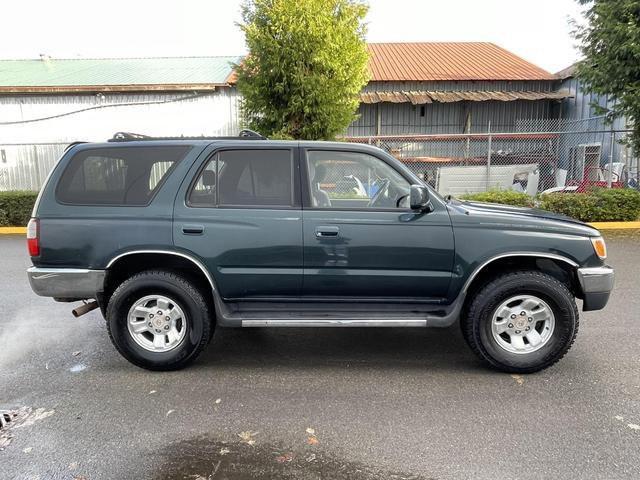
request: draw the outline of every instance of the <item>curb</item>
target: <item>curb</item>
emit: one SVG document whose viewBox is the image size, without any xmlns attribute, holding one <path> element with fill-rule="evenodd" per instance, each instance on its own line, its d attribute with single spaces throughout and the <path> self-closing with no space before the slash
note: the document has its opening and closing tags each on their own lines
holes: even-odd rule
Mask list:
<svg viewBox="0 0 640 480">
<path fill-rule="evenodd" d="M 0 227 L 0 235 L 3 234 L 26 234 L 26 227 Z"/>
<path fill-rule="evenodd" d="M 607 230 L 630 229 L 640 229 L 640 221 L 632 221 L 628 222 L 593 222 L 588 224 L 596 229 L 603 230 Z"/>
</svg>

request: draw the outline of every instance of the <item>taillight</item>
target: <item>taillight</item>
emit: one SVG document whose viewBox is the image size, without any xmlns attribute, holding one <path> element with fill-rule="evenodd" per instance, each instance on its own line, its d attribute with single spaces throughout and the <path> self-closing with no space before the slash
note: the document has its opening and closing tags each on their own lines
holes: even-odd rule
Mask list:
<svg viewBox="0 0 640 480">
<path fill-rule="evenodd" d="M 33 257 L 40 255 L 39 232 L 39 223 L 38 219 L 31 218 L 27 226 L 27 243 L 29 255 Z"/>
</svg>

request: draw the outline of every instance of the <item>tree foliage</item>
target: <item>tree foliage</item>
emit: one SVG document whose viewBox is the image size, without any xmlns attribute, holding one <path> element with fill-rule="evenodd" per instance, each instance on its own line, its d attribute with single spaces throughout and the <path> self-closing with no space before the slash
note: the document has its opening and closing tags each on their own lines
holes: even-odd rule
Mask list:
<svg viewBox="0 0 640 480">
<path fill-rule="evenodd" d="M 609 121 L 616 117 L 624 115 L 633 123 L 633 131 L 630 141 L 636 152 L 640 152 L 640 0 L 577 0 L 586 7 L 586 18 L 589 24 L 577 28 L 576 37 L 579 41 L 584 58 L 578 65 L 577 76 L 584 81 L 586 90 L 601 95 L 608 95 L 613 101 L 613 106 L 602 109 Z"/>
<path fill-rule="evenodd" d="M 243 117 L 247 126 L 271 137 L 318 140 L 330 139 L 343 132 L 355 118 L 359 92 L 368 80 L 368 55 L 364 39 L 366 30 L 363 20 L 367 10 L 366 5 L 356 0 L 246 0 L 242 7 L 243 22 L 240 26 L 245 34 L 249 55 L 236 67 L 238 88 L 243 97 L 242 106 Z"/>
</svg>

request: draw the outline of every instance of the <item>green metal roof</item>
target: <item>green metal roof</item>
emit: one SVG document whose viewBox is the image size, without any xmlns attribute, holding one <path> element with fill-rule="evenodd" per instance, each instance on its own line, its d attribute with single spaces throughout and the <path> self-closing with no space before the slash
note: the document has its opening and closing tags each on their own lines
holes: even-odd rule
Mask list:
<svg viewBox="0 0 640 480">
<path fill-rule="evenodd" d="M 32 91 L 133 90 L 184 89 L 213 87 L 217 85 L 225 85 L 229 76 L 232 72 L 232 64 L 240 61 L 242 57 L 173 57 L 151 58 L 76 59 L 0 60 L 0 91 Z M 116 86 L 126 88 L 112 88 Z"/>
</svg>

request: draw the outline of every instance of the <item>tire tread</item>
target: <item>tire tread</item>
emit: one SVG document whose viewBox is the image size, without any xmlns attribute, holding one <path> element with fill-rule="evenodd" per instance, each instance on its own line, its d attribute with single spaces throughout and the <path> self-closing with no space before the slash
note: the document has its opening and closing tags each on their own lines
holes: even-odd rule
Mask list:
<svg viewBox="0 0 640 480">
<path fill-rule="evenodd" d="M 509 373 L 533 373 L 548 368 L 563 358 L 574 343 L 579 327 L 579 312 L 573 295 L 564 283 L 543 272 L 532 270 L 511 272 L 501 275 L 490 281 L 477 291 L 461 321 L 462 335 L 475 354 L 494 368 Z M 479 337 L 479 325 L 481 312 L 484 302 L 500 288 L 512 281 L 516 281 L 520 283 L 537 284 L 555 289 L 558 293 L 570 300 L 573 316 L 575 320 L 571 338 L 562 347 L 559 351 L 551 351 L 545 358 L 533 367 L 521 367 L 506 364 L 492 357 L 483 345 Z"/>
<path fill-rule="evenodd" d="M 189 355 L 177 362 L 164 364 L 159 363 L 153 364 L 146 362 L 140 361 L 128 354 L 116 340 L 112 331 L 111 322 L 107 321 L 107 328 L 110 339 L 117 350 L 121 355 L 136 366 L 150 370 L 159 371 L 168 371 L 181 369 L 193 362 L 207 345 L 213 335 L 213 328 L 208 303 L 205 299 L 202 292 L 190 282 L 180 275 L 172 271 L 159 269 L 157 270 L 145 270 L 137 273 L 128 278 L 123 282 L 114 290 L 107 307 L 106 313 L 106 318 L 108 319 L 115 314 L 114 309 L 117 302 L 112 301 L 120 296 L 131 283 L 139 281 L 153 277 L 157 279 L 158 277 L 178 285 L 193 299 L 204 316 L 208 321 L 203 322 L 203 334 L 198 344 Z"/>
</svg>

